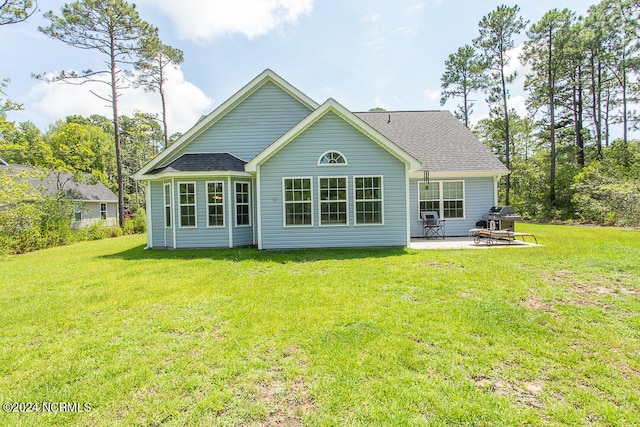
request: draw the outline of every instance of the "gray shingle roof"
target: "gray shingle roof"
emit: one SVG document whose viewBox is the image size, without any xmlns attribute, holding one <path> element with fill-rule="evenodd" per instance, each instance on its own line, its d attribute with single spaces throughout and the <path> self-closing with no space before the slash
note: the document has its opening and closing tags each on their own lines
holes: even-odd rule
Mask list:
<svg viewBox="0 0 640 427">
<path fill-rule="evenodd" d="M 507 169 L 465 126 L 448 111 L 409 111 L 405 112 L 359 112 L 354 114 L 420 161 L 432 172 L 491 172 L 508 173 Z"/>
<path fill-rule="evenodd" d="M 90 174 L 83 177 L 86 182 L 77 182 L 73 175 L 63 172 L 51 172 L 45 173 L 36 168 L 30 166 L 4 163 L 6 165 L 0 165 L 0 172 L 8 173 L 18 177 L 26 177 L 30 184 L 41 191 L 44 194 L 50 195 L 56 193 L 62 187 L 65 199 L 74 200 L 110 202 L 118 202 L 118 197 L 101 182 L 92 183 Z"/>
<path fill-rule="evenodd" d="M 180 157 L 169 164 L 163 167 L 152 170 L 148 174 L 158 174 L 164 172 L 208 171 L 244 171 L 246 162 L 228 153 L 201 153 L 199 154 L 185 154 Z"/>
</svg>

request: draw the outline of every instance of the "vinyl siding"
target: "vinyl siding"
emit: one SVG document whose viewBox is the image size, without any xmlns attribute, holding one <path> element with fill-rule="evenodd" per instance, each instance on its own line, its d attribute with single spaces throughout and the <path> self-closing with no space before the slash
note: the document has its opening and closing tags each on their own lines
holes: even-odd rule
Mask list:
<svg viewBox="0 0 640 427">
<path fill-rule="evenodd" d="M 171 228 L 165 228 L 164 224 L 164 196 L 163 189 L 164 182 L 159 181 L 151 182 L 150 194 L 147 196 L 150 197 L 151 215 L 151 224 L 147 226 L 152 229 L 152 238 L 151 247 L 156 248 L 169 247 L 173 247 L 173 233 Z M 172 219 L 172 226 L 173 224 L 173 218 Z"/>
<path fill-rule="evenodd" d="M 493 204 L 494 196 L 494 186 L 492 177 L 484 177 L 480 178 L 450 179 L 441 181 L 464 181 L 465 200 L 464 204 L 465 210 L 465 219 L 447 219 L 445 228 L 447 236 L 467 236 L 469 229 L 474 228 L 477 221 L 481 220 L 483 214 L 487 213 Z M 422 222 L 419 218 L 418 183 L 423 180 L 411 179 L 410 183 L 411 213 L 410 212 L 411 228 L 411 237 L 422 237 Z"/>
<path fill-rule="evenodd" d="M 310 110 L 273 83 L 267 82 L 232 110 L 206 130 L 193 141 L 165 162 L 167 164 L 184 154 L 226 152 L 230 153 L 246 161 L 251 159 L 309 114 Z"/>
<path fill-rule="evenodd" d="M 233 229 L 233 246 L 248 246 L 254 244 L 254 227 L 256 223 L 256 214 L 255 210 L 256 204 L 255 197 L 254 184 L 252 180 L 246 179 L 234 179 L 232 182 L 232 187 L 233 193 L 231 197 L 232 199 L 232 210 L 231 214 Z M 236 214 L 235 207 L 236 200 L 235 193 L 235 181 L 249 183 L 250 193 L 250 226 L 235 227 L 235 223 L 236 219 L 235 214 Z"/>
<path fill-rule="evenodd" d="M 225 204 L 225 212 L 228 213 L 229 205 L 229 195 L 227 182 L 226 178 L 206 178 L 204 179 L 175 179 L 174 189 L 174 225 L 176 228 L 176 248 L 198 248 L 229 247 L 228 215 L 225 215 L 225 223 L 224 227 L 207 227 L 207 190 L 206 183 L 212 181 L 223 181 Z M 180 226 L 179 183 L 193 183 L 195 182 L 196 214 L 196 227 L 186 227 Z"/>
<path fill-rule="evenodd" d="M 406 218 L 405 165 L 382 148 L 333 113 L 327 113 L 308 129 L 274 155 L 260 167 L 260 189 L 262 224 L 262 249 L 313 247 L 399 246 L 406 246 Z M 313 227 L 284 227 L 283 222 L 283 177 L 312 177 Z M 348 226 L 319 226 L 318 176 L 337 177 L 347 177 L 347 194 Z M 354 176 L 383 176 L 383 225 L 354 225 Z M 317 166 L 319 157 L 328 150 L 340 151 L 347 158 L 348 166 Z"/>
<path fill-rule="evenodd" d="M 108 226 L 114 226 L 118 225 L 118 216 L 117 203 L 113 202 L 106 202 L 107 212 L 107 218 L 103 220 L 100 213 L 100 202 L 76 202 L 82 205 L 82 221 L 72 221 L 72 229 L 87 227 L 97 222 L 103 222 L 103 225 Z"/>
</svg>

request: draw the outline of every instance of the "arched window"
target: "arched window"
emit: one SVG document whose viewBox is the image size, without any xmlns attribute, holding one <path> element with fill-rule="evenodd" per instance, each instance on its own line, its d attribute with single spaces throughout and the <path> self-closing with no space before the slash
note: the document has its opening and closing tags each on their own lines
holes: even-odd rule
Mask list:
<svg viewBox="0 0 640 427">
<path fill-rule="evenodd" d="M 318 161 L 318 166 L 342 165 L 347 165 L 347 161 L 343 154 L 339 152 L 335 151 L 327 151 L 321 155 Z"/>
</svg>

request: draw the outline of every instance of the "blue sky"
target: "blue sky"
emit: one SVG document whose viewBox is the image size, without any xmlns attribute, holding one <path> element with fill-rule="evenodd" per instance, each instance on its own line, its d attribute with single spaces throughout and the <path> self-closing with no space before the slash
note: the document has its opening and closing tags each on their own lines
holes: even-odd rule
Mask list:
<svg viewBox="0 0 640 427">
<path fill-rule="evenodd" d="M 187 130 L 202 115 L 212 110 L 266 68 L 270 68 L 319 103 L 331 97 L 353 111 L 363 111 L 373 107 L 382 107 L 389 110 L 454 110 L 457 100 L 440 107 L 440 80 L 447 56 L 477 36 L 479 19 L 505 2 L 468 0 L 186 0 L 140 0 L 135 2 L 143 19 L 158 27 L 163 42 L 185 51 L 185 62 L 171 74 L 168 85 L 169 121 L 170 133 Z M 70 114 L 90 115 L 96 113 L 110 117 L 110 110 L 84 86 L 43 83 L 32 78 L 30 74 L 62 70 L 99 69 L 105 59 L 95 53 L 69 47 L 38 32 L 37 25 L 46 25 L 41 13 L 51 9 L 58 14 L 64 1 L 40 0 L 41 12 L 24 23 L 0 27 L 0 77 L 12 79 L 7 91 L 11 98 L 24 104 L 24 111 L 10 113 L 9 119 L 15 121 L 32 121 L 44 131 L 49 124 Z M 551 8 L 568 8 L 583 16 L 593 2 L 573 0 L 528 0 L 518 2 L 522 15 L 533 23 Z M 130 89 L 121 98 L 121 113 L 130 114 L 135 110 L 159 112 L 159 100 L 156 94 Z M 520 71 L 520 77 L 511 88 L 513 107 L 524 112 L 522 85 L 524 71 L 514 56 L 512 68 Z M 478 95 L 474 120 L 487 116 L 482 95 Z M 516 43 L 522 44 L 524 35 Z"/>
</svg>

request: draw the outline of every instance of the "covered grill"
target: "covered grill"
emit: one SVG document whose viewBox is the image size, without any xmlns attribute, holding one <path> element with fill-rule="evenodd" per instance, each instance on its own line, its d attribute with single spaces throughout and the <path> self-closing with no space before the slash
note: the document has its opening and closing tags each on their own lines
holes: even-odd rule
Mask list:
<svg viewBox="0 0 640 427">
<path fill-rule="evenodd" d="M 515 231 L 515 222 L 522 219 L 520 216 L 516 215 L 513 206 L 492 206 L 488 213 L 482 215 L 483 220 L 475 225 L 494 230 L 508 230 Z"/>
</svg>

